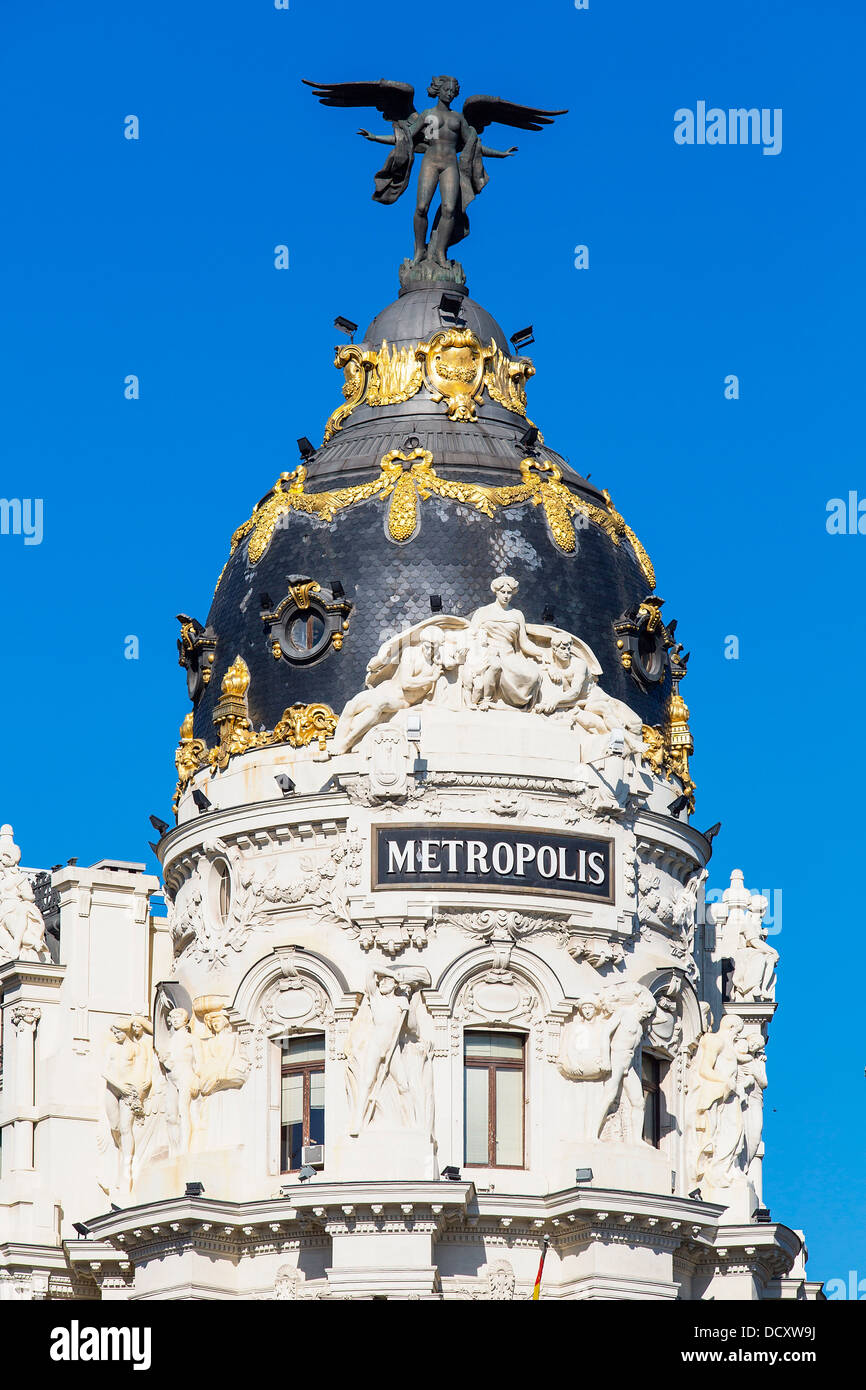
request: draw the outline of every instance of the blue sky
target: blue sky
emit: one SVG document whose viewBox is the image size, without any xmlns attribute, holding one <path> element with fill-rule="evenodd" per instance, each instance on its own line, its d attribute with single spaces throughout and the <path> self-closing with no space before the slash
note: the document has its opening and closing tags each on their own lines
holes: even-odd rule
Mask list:
<svg viewBox="0 0 866 1390">
<path fill-rule="evenodd" d="M 396 294 L 396 265 L 410 249 L 410 205 L 386 209 L 369 200 L 379 154 L 353 133 L 379 117 L 321 109 L 299 82 L 392 76 L 424 89 L 432 72 L 457 72 L 464 93 L 492 92 L 571 113 L 545 134 L 516 133 L 520 157 L 490 165 L 491 183 L 472 207 L 473 236 L 460 249 L 471 291 L 507 328 L 536 325 L 531 413 L 553 444 L 611 494 L 654 558 L 660 591 L 693 658 L 683 692 L 693 713 L 699 827 L 722 819 L 709 885 L 720 889 L 737 866 L 753 889 L 782 895 L 780 1002 L 769 1044 L 765 1185 L 773 1215 L 808 1232 L 811 1277 L 866 1277 L 862 845 L 863 535 L 827 535 L 827 501 L 866 489 L 862 442 L 863 283 L 862 68 L 866 19 L 857 3 L 733 0 L 727 6 L 591 1 L 587 12 L 562 2 L 437 7 L 292 0 L 288 13 L 267 3 L 113 6 L 82 2 L 7 12 L 0 92 L 4 141 L 2 448 L 0 496 L 44 499 L 43 543 L 0 535 L 5 735 L 0 773 L 0 819 L 12 821 L 28 865 L 113 857 L 148 860 L 149 811 L 168 817 L 177 729 L 188 705 L 174 650 L 179 610 L 204 618 L 233 531 L 282 469 L 295 465 L 297 436 L 319 439 L 342 382 L 331 365 L 336 313 L 364 323 Z M 697 104 L 783 109 L 783 152 L 767 158 L 758 147 L 676 145 L 673 112 Z M 290 246 L 291 270 L 274 270 L 273 247 Z M 589 245 L 590 269 L 573 269 L 574 245 Z M 140 376 L 140 400 L 124 400 L 124 377 Z M 127 114 L 140 117 L 140 140 L 122 138 Z M 725 400 L 724 378 L 739 377 L 740 399 Z M 507 146 L 513 133 L 495 126 L 484 139 Z M 126 636 L 138 637 L 139 659 L 124 659 Z M 739 660 L 724 659 L 727 637 L 739 638 Z"/>
</svg>

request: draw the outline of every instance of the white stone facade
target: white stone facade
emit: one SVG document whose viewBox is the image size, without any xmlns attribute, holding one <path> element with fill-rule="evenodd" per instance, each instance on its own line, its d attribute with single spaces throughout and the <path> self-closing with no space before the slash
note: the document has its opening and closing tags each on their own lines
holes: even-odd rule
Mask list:
<svg viewBox="0 0 866 1390">
<path fill-rule="evenodd" d="M 60 960 L 15 960 L 0 965 L 3 1025 L 0 1298 L 501 1299 L 530 1297 L 545 1238 L 544 1299 L 753 1299 L 813 1297 L 801 1234 L 761 1216 L 761 1118 L 766 1030 L 775 1008 L 775 965 L 761 931 L 762 906 L 736 876 L 714 923 L 702 921 L 700 890 L 711 844 L 668 808 L 675 791 L 615 737 L 599 738 L 529 708 L 442 706 L 431 700 L 385 716 L 345 752 L 278 746 L 237 754 L 223 772 L 199 772 L 181 795 L 177 825 L 161 843 L 169 917 L 152 916 L 148 902 L 161 884 L 133 864 L 57 870 Z M 373 856 L 376 829 L 406 826 L 440 847 L 423 851 L 433 865 L 445 839 L 491 829 L 506 864 L 522 836 L 583 836 L 612 842 L 610 901 L 496 881 L 379 887 Z M 466 1033 L 515 1048 L 524 1096 L 506 1119 L 523 1130 L 521 1165 L 466 1163 Z M 325 1141 L 312 1177 L 281 1171 L 281 1040 L 322 1039 Z M 721 960 L 735 959 L 734 982 L 723 999 Z M 648 1106 L 659 1132 L 642 1138 Z M 274 780 L 283 772 L 295 787 L 285 796 Z M 198 788 L 211 804 L 201 813 L 192 798 Z"/>
</svg>

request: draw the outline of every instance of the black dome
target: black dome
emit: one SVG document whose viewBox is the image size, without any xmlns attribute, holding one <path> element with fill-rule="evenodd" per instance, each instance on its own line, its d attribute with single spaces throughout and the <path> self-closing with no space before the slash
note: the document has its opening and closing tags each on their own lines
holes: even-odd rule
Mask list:
<svg viewBox="0 0 866 1390">
<path fill-rule="evenodd" d="M 253 730 L 273 729 L 286 708 L 296 702 L 329 704 L 336 713 L 363 687 L 367 663 L 385 639 L 431 614 L 431 595 L 440 597 L 443 611 L 466 616 L 490 599 L 490 583 L 500 573 L 511 573 L 520 585 L 515 603 L 532 623 L 553 610 L 555 624 L 587 641 L 603 665 L 602 688 L 633 707 L 647 724 L 661 724 L 671 687 L 669 671 L 656 683 L 641 682 L 624 666 L 614 622 L 654 592 L 654 579 L 648 560 L 603 496 L 542 442 L 534 447 L 533 479 L 556 478 L 544 463 L 561 470 L 562 483 L 594 519 L 574 515 L 573 550 L 564 549 L 540 497 L 506 506 L 495 500 L 488 516 L 474 504 L 437 493 L 416 496 L 416 524 L 411 535 L 394 539 L 390 498 L 376 495 L 343 507 L 338 491 L 381 479 L 380 461 L 391 451 L 429 451 L 438 481 L 481 484 L 485 489 L 521 486 L 520 464 L 533 450 L 526 440 L 527 419 L 481 392 L 473 420 L 449 419 L 445 402 L 435 400 L 425 384 L 405 400 L 383 405 L 358 404 L 307 462 L 304 494 L 336 493 L 332 518 L 285 507 L 268 539 L 249 524 L 236 544 L 217 587 L 206 625 L 213 658 L 212 679 L 198 688 L 193 731 L 211 745 L 218 740 L 212 718 L 226 670 L 239 655 L 250 670 L 248 704 Z M 357 353 L 415 347 L 445 329 L 470 330 L 485 348 L 492 344 L 513 363 L 503 330 L 481 306 L 464 296 L 455 320 L 440 311 L 441 290 L 414 290 L 387 306 L 370 324 Z M 326 640 L 304 661 L 287 660 L 274 643 L 272 616 L 296 585 L 314 579 L 325 599 L 349 617 L 341 645 Z M 285 474 L 274 495 L 280 500 L 292 483 Z M 264 515 L 261 502 L 252 522 Z"/>
</svg>

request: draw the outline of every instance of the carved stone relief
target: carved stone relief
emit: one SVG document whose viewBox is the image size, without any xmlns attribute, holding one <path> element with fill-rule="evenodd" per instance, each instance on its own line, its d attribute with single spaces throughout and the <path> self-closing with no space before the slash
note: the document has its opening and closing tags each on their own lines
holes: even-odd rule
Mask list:
<svg viewBox="0 0 866 1390">
<path fill-rule="evenodd" d="M 646 1027 L 655 1010 L 655 999 L 643 985 L 618 980 L 579 1002 L 574 1018 L 563 1028 L 558 1068 L 564 1076 L 578 1083 L 576 1095 L 576 1137 L 588 1140 L 620 1141 L 629 1144 L 642 1143 L 643 1095 L 639 1069 L 642 1041 Z"/>
<path fill-rule="evenodd" d="M 355 825 L 349 824 L 345 833 L 329 851 L 302 855 L 300 859 L 301 874 L 288 882 L 280 882 L 274 869 L 261 883 L 259 892 L 266 903 L 290 905 L 303 904 L 315 920 L 333 923 L 356 930 L 347 901 L 348 890 L 361 884 L 364 843 Z"/>
</svg>

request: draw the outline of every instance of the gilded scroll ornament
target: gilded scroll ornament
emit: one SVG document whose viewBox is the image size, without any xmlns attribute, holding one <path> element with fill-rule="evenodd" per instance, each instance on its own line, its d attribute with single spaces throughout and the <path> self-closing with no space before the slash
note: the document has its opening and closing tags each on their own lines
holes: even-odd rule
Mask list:
<svg viewBox="0 0 866 1390">
<path fill-rule="evenodd" d="M 287 743 L 293 747 L 308 746 L 312 741 L 317 741 L 321 750 L 325 750 L 326 739 L 332 737 L 337 725 L 337 717 L 328 704 L 321 703 L 305 704 L 298 702 L 285 710 L 271 735 L 261 736 L 262 742 L 275 743 Z"/>
<path fill-rule="evenodd" d="M 476 420 L 476 405 L 480 398 L 486 368 L 494 354 L 493 346 L 484 347 L 470 329 L 443 329 L 433 335 L 429 340 L 418 345 L 416 355 L 423 361 L 425 382 L 433 400 L 446 402 L 448 418 L 455 421 L 471 422 Z"/>
<path fill-rule="evenodd" d="M 342 391 L 344 403 L 333 412 L 326 425 L 324 437 L 326 443 L 334 433 L 342 429 L 343 422 L 363 400 L 368 388 L 369 373 L 375 366 L 377 354 L 373 352 L 366 352 L 357 345 L 346 345 L 338 348 L 333 365 L 343 370 L 345 379 Z"/>
<path fill-rule="evenodd" d="M 425 342 L 398 348 L 384 340 L 378 352 L 353 344 L 339 347 L 333 364 L 344 371 L 343 402 L 330 416 L 323 435 L 326 443 L 342 428 L 345 421 L 361 403 L 373 407 L 388 406 L 411 399 L 425 383 L 434 401 L 445 401 L 450 420 L 476 421 L 476 405 L 484 388 L 493 401 L 527 419 L 526 383 L 536 372 L 530 358 L 511 359 L 493 340 L 485 347 L 470 329 L 442 329 Z"/>
<path fill-rule="evenodd" d="M 180 728 L 180 741 L 175 754 L 175 761 L 178 774 L 178 779 L 172 805 L 176 815 L 180 798 L 187 785 L 195 773 L 207 760 L 207 747 L 204 740 L 193 738 L 193 713 L 189 712 L 185 717 Z"/>
<path fill-rule="evenodd" d="M 535 367 L 529 358 L 522 357 L 511 359 L 492 343 L 494 350 L 484 377 L 484 384 L 491 399 L 511 411 L 525 417 L 527 408 L 526 385 L 529 378 L 535 375 Z"/>
</svg>

